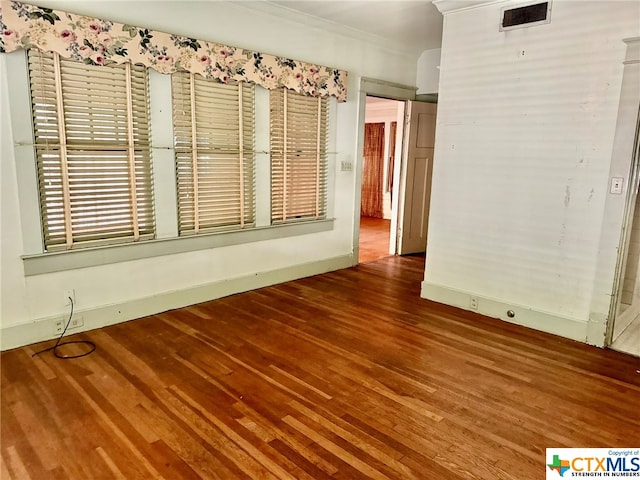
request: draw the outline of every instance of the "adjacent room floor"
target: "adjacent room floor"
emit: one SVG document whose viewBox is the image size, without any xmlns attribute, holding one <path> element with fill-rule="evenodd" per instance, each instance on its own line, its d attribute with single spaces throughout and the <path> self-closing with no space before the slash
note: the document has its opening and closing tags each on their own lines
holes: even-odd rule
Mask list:
<svg viewBox="0 0 640 480">
<path fill-rule="evenodd" d="M 640 357 L 640 317 L 637 317 L 619 336 L 612 344 L 611 348 L 615 350 Z"/>
<path fill-rule="evenodd" d="M 366 263 L 390 256 L 389 249 L 390 225 L 390 220 L 363 216 L 360 219 L 359 259 L 359 263 Z"/>
</svg>

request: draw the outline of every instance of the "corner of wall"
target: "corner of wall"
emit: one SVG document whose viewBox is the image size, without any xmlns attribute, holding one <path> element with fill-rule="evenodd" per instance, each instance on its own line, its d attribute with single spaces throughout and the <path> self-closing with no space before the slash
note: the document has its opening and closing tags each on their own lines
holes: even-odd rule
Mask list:
<svg viewBox="0 0 640 480">
<path fill-rule="evenodd" d="M 74 330 L 69 334 L 74 334 L 136 319 L 170 310 L 213 300 L 227 296 L 302 278 L 351 267 L 353 263 L 352 255 L 344 255 L 324 260 L 227 279 L 178 291 L 167 292 L 149 297 L 136 299 L 119 304 L 106 305 L 75 312 L 76 317 L 82 317 L 84 326 Z M 0 329 L 0 347 L 2 351 L 56 338 L 54 323 L 64 316 L 56 315 Z"/>
<path fill-rule="evenodd" d="M 527 306 L 510 304 L 500 300 L 480 296 L 467 292 L 423 281 L 421 291 L 422 298 L 449 305 L 526 327 L 583 342 L 588 341 L 590 323 L 574 318 L 566 317 L 547 312 L 539 311 Z M 594 340 L 593 344 L 598 345 Z"/>
<path fill-rule="evenodd" d="M 418 88 L 417 95 L 432 94 L 437 94 L 439 90 L 440 64 L 441 54 L 441 48 L 423 51 L 417 62 L 417 67 L 416 84 Z"/>
</svg>

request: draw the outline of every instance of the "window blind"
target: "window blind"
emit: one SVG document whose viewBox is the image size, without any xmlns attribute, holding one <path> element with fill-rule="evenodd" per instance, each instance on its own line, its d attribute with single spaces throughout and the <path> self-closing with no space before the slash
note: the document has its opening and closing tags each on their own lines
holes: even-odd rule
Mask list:
<svg viewBox="0 0 640 480">
<path fill-rule="evenodd" d="M 177 73 L 172 76 L 172 86 L 179 220 L 180 235 L 196 234 L 200 232 L 251 227 L 255 223 L 254 136 L 254 86 L 246 83 L 225 84 L 190 73 Z"/>
<path fill-rule="evenodd" d="M 284 89 L 270 91 L 270 126 L 272 223 L 283 223 L 298 220 L 320 219 L 326 217 L 327 173 L 328 108 L 326 99 L 309 97 Z"/>
<path fill-rule="evenodd" d="M 32 49 L 29 53 L 30 82 L 40 201 L 45 250 L 49 251 L 110 243 L 137 241 L 154 237 L 154 219 L 149 128 L 147 74 L 146 69 L 128 64 L 116 66 L 96 66 L 61 58 L 57 55 Z"/>
</svg>

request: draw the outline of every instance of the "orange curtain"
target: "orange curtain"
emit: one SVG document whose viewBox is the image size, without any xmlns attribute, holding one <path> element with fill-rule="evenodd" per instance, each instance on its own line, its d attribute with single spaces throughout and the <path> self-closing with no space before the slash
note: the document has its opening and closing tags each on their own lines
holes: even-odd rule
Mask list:
<svg viewBox="0 0 640 480">
<path fill-rule="evenodd" d="M 364 152 L 364 160 L 362 182 L 361 215 L 376 218 L 383 218 L 383 179 L 384 157 L 384 123 L 365 123 Z"/>
</svg>

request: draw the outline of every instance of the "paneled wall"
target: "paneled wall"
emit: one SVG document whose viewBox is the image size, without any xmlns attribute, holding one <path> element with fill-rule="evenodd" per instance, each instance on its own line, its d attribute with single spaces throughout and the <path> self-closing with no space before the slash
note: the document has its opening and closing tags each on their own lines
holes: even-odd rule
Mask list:
<svg viewBox="0 0 640 480">
<path fill-rule="evenodd" d="M 626 46 L 622 39 L 637 35 L 640 29 L 640 4 L 634 1 L 614 2 L 580 2 L 555 0 L 549 24 L 503 32 L 498 29 L 501 8 L 517 2 L 490 2 L 475 8 L 452 10 L 445 14 L 439 89 L 439 99 L 430 222 L 423 296 L 580 340 L 603 344 L 603 323 L 589 335 L 589 322 L 595 317 L 606 319 L 607 286 L 597 284 L 599 271 L 611 271 L 615 262 L 615 245 L 606 265 L 599 265 L 600 256 L 610 254 L 600 250 L 616 123 L 618 114 Z M 620 230 L 606 233 L 619 238 Z M 441 5 L 457 3 L 440 0 Z"/>
</svg>

